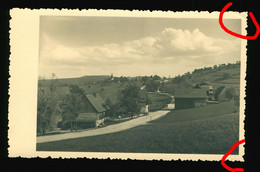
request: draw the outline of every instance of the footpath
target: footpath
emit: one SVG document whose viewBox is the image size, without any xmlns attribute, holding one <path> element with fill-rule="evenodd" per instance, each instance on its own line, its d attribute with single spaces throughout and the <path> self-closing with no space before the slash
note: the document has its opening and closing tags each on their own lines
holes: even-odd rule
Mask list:
<svg viewBox="0 0 260 172">
<path fill-rule="evenodd" d="M 92 136 L 107 134 L 111 133 L 118 132 L 125 130 L 141 125 L 143 125 L 149 122 L 157 119 L 165 115 L 170 111 L 163 111 L 149 112 L 149 115 L 143 116 L 134 119 L 128 120 L 130 121 L 122 122 L 117 124 L 111 125 L 105 127 L 92 129 L 88 130 L 75 132 L 69 133 L 59 134 L 55 135 L 39 136 L 37 138 L 37 143 L 41 143 L 48 142 L 63 140 L 76 138 Z"/>
</svg>

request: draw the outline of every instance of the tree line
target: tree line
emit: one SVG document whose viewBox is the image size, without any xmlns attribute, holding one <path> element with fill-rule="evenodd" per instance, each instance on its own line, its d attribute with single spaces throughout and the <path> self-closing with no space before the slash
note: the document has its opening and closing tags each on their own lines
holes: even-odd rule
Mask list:
<svg viewBox="0 0 260 172">
<path fill-rule="evenodd" d="M 217 65 L 215 65 L 211 67 L 207 67 L 196 69 L 191 72 L 191 74 L 194 74 L 202 72 L 211 71 L 217 71 L 225 69 L 228 69 L 240 67 L 240 61 L 235 62 L 237 63 L 229 63 L 225 64 L 225 63 Z"/>
</svg>

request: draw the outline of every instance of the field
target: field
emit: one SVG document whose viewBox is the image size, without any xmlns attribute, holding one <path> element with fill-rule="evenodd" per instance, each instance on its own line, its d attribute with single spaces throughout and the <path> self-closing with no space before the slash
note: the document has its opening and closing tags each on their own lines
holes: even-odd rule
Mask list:
<svg viewBox="0 0 260 172">
<path fill-rule="evenodd" d="M 129 152 L 152 153 L 187 153 L 210 154 L 222 154 L 227 152 L 235 142 L 239 140 L 238 136 L 239 118 L 238 113 L 233 113 L 234 108 L 232 102 L 226 102 L 224 103 L 211 105 L 201 108 L 197 108 L 180 110 L 176 110 L 169 113 L 164 117 L 151 122 L 146 125 L 142 125 L 131 129 L 115 133 L 103 135 L 52 142 L 37 144 L 37 151 L 73 151 L 106 152 Z M 239 150 L 235 149 L 234 153 L 237 154 Z"/>
</svg>

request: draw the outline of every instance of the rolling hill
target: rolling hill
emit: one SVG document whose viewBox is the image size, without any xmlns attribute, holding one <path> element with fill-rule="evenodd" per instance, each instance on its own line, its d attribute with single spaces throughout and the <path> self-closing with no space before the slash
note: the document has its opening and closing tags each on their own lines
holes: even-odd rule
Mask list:
<svg viewBox="0 0 260 172">
<path fill-rule="evenodd" d="M 228 88 L 229 87 L 239 87 L 240 81 L 240 68 L 239 66 L 237 67 L 227 69 L 217 70 L 213 71 L 205 72 L 198 74 L 194 74 L 192 77 L 192 81 L 195 82 L 201 82 L 205 81 L 211 83 L 214 87 L 218 87 L 222 85 L 223 85 Z"/>
<path fill-rule="evenodd" d="M 74 78 L 59 78 L 54 80 L 56 80 L 56 84 L 58 87 L 65 86 L 72 84 L 81 85 L 95 83 L 103 81 L 110 78 L 110 76 L 108 75 L 95 75 L 91 76 L 85 76 Z M 42 84 L 46 86 L 51 85 L 49 84 L 53 81 L 51 79 L 47 79 L 45 80 L 41 79 L 40 81 L 39 79 L 39 84 Z"/>
<path fill-rule="evenodd" d="M 222 87 L 227 88 L 233 88 L 237 90 L 238 91 L 240 87 L 240 62 L 238 62 L 234 64 L 222 64 L 218 66 L 216 64 L 214 67 L 210 67 L 198 69 L 196 69 L 192 72 L 188 72 L 183 75 L 179 75 L 173 78 L 169 78 L 167 83 L 164 83 L 159 86 L 160 91 L 165 92 L 172 94 L 177 90 L 183 88 L 192 88 L 196 85 L 202 85 L 206 86 L 209 85 L 213 86 L 213 87 L 215 91 L 220 88 Z"/>
<path fill-rule="evenodd" d="M 194 71 L 185 73 L 184 75 L 180 75 L 173 78 L 160 78 L 160 80 L 156 79 L 155 80 L 151 79 L 151 76 L 126 78 L 127 77 L 114 77 L 114 80 L 111 80 L 111 76 L 107 75 L 87 76 L 80 77 L 76 78 L 68 78 L 39 80 L 39 87 L 48 87 L 52 83 L 54 83 L 56 87 L 62 90 L 65 86 L 66 87 L 71 84 L 75 84 L 84 89 L 87 94 L 96 93 L 100 94 L 104 100 L 110 99 L 113 103 L 117 101 L 121 91 L 123 89 L 130 84 L 134 84 L 140 86 L 140 87 L 149 83 L 155 84 L 162 83 L 158 86 L 158 90 L 162 92 L 173 94 L 175 90 L 185 87 L 190 88 L 197 84 L 208 83 L 206 84 L 212 85 L 215 91 L 222 87 L 228 88 L 232 87 L 239 91 L 240 85 L 240 62 L 233 64 L 224 64 L 216 65 L 212 67 L 207 67 L 199 69 L 195 69 Z M 162 95 L 154 93 L 149 93 L 149 98 L 153 100 L 152 105 L 154 109 L 159 109 L 163 106 L 160 97 Z M 168 101 L 165 97 L 163 101 Z M 120 80 L 120 78 L 124 78 L 125 80 Z"/>
</svg>

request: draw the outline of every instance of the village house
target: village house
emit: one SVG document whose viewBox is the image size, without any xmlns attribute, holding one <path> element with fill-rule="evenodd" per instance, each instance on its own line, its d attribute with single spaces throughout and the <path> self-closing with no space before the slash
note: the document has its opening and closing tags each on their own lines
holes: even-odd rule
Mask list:
<svg viewBox="0 0 260 172">
<path fill-rule="evenodd" d="M 206 106 L 207 92 L 207 90 L 203 89 L 177 89 L 174 96 L 175 100 L 175 108 L 178 109 L 193 108 Z"/>
<path fill-rule="evenodd" d="M 192 88 L 197 89 L 204 89 L 208 90 L 206 91 L 207 95 L 207 100 L 210 101 L 214 101 L 215 99 L 215 94 L 213 86 L 206 82 L 201 82 L 203 83 L 197 84 Z"/>
<path fill-rule="evenodd" d="M 141 86 L 139 93 L 139 99 L 140 113 L 143 114 L 147 114 L 149 112 L 148 108 L 149 110 L 148 99 L 147 91 L 145 87 L 146 86 L 142 87 Z"/>
<path fill-rule="evenodd" d="M 162 109 L 165 110 L 171 110 L 175 109 L 175 103 L 174 96 L 169 96 L 170 98 L 170 102 L 166 104 L 164 108 Z"/>
<path fill-rule="evenodd" d="M 103 124 L 104 123 L 105 115 L 106 112 L 109 108 L 106 104 L 105 102 L 99 94 L 94 93 L 92 94 L 87 94 L 82 104 L 80 109 L 79 114 L 76 120 L 77 120 L 77 126 L 80 128 L 84 128 L 97 127 Z"/>
<path fill-rule="evenodd" d="M 170 110 L 175 109 L 175 101 L 174 96 L 170 96 L 171 100 L 167 105 L 166 109 L 165 107 L 164 109 Z"/>
<path fill-rule="evenodd" d="M 62 110 L 60 104 L 63 96 L 71 93 L 69 87 L 62 87 L 56 88 L 52 90 L 48 87 L 40 87 L 39 90 L 39 94 L 41 98 L 44 98 L 48 100 L 48 104 L 51 110 L 51 114 L 48 114 L 49 119 L 45 120 L 40 116 L 37 117 L 37 131 L 41 133 L 43 129 L 46 131 L 54 131 L 64 127 L 65 122 L 66 123 L 63 119 L 62 114 Z M 101 125 L 104 121 L 105 114 L 106 112 L 109 108 L 99 94 L 88 94 L 84 97 L 80 106 L 80 109 L 79 114 L 75 122 L 77 122 L 77 127 L 79 128 L 83 128 L 96 127 Z"/>
</svg>

